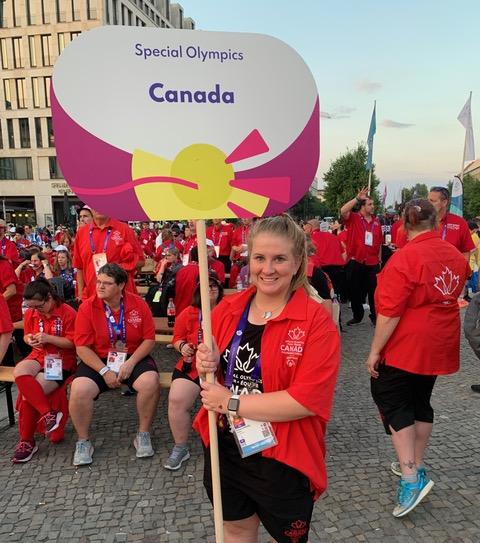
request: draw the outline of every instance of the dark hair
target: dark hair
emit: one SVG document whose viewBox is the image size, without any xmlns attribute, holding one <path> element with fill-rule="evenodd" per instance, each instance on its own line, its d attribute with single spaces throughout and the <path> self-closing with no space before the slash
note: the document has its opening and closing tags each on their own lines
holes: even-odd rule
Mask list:
<svg viewBox="0 0 480 543">
<path fill-rule="evenodd" d="M 164 230 L 162 233 L 162 243 L 163 243 L 167 240 L 172 240 L 173 242 L 173 233 L 169 230 Z"/>
<path fill-rule="evenodd" d="M 473 220 L 469 220 L 468 222 L 468 226 L 470 230 L 477 230 L 479 228 L 477 223 Z"/>
<path fill-rule="evenodd" d="M 192 248 L 190 252 L 190 261 L 197 262 L 198 262 L 198 247 L 196 246 Z"/>
<path fill-rule="evenodd" d="M 437 215 L 434 207 L 427 199 L 415 199 L 408 202 L 405 206 L 403 217 L 405 228 L 409 230 L 434 230 L 437 225 Z"/>
<path fill-rule="evenodd" d="M 196 308 L 201 309 L 200 283 L 198 283 L 195 289 L 192 297 L 192 301 L 191 305 Z M 219 291 L 217 299 L 217 304 L 221 301 L 224 295 L 224 290 L 223 286 L 219 280 L 210 274 L 209 279 L 209 284 L 213 282 L 218 286 L 218 291 Z"/>
<path fill-rule="evenodd" d="M 430 188 L 430 192 L 436 192 L 441 194 L 443 200 L 447 200 L 450 198 L 450 194 L 447 188 L 443 187 L 435 186 Z"/>
<path fill-rule="evenodd" d="M 42 261 L 47 259 L 47 258 L 41 250 L 34 250 L 30 252 L 30 257 L 34 255 L 38 256 L 38 258 Z"/>
<path fill-rule="evenodd" d="M 115 263 L 107 263 L 101 267 L 98 271 L 98 275 L 104 274 L 114 279 L 115 283 L 118 285 L 122 283 L 126 284 L 128 281 L 128 275 L 126 271 L 122 267 Z"/>
<path fill-rule="evenodd" d="M 53 298 L 57 305 L 60 305 L 63 301 L 58 295 L 54 287 L 50 284 L 48 280 L 44 278 L 39 278 L 35 280 L 28 283 L 25 287 L 24 291 L 23 296 L 25 300 L 29 300 L 46 301 L 49 297 Z"/>
<path fill-rule="evenodd" d="M 21 234 L 19 235 L 24 235 L 25 232 L 23 227 L 21 226 L 17 226 L 15 232 L 16 233 Z"/>
</svg>

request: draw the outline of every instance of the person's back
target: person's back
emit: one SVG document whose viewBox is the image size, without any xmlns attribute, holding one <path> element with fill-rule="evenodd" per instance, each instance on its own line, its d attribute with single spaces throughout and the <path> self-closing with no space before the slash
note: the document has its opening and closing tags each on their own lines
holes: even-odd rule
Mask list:
<svg viewBox="0 0 480 543">
<path fill-rule="evenodd" d="M 340 240 L 334 235 L 329 232 L 324 232 L 317 230 L 312 232 L 311 237 L 316 249 L 315 262 L 317 267 L 330 266 L 343 266 L 345 263 L 342 256 L 343 251 Z"/>
</svg>

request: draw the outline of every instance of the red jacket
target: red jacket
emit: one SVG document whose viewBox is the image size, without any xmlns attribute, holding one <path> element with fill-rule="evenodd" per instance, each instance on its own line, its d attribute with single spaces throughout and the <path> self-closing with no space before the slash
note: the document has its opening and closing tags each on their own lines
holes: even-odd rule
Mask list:
<svg viewBox="0 0 480 543">
<path fill-rule="evenodd" d="M 13 331 L 13 325 L 9 310 L 8 309 L 7 303 L 4 298 L 0 294 L 0 334 L 8 333 Z"/>
<path fill-rule="evenodd" d="M 228 227 L 221 224 L 218 226 L 209 226 L 206 230 L 206 237 L 214 242 L 214 246 L 219 246 L 219 256 L 229 256 L 231 251 L 232 239 L 232 230 Z"/>
<path fill-rule="evenodd" d="M 313 259 L 317 267 L 330 266 L 344 266 L 345 262 L 342 257 L 343 249 L 339 238 L 331 233 L 327 232 L 321 232 L 319 229 L 312 232 L 311 237 L 312 241 L 316 248 L 316 252 Z"/>
<path fill-rule="evenodd" d="M 173 344 L 180 340 L 186 341 L 196 347 L 198 346 L 198 336 L 200 325 L 199 318 L 200 310 L 194 306 L 190 305 L 181 312 L 175 320 L 172 343 Z M 191 366 L 191 370 L 188 374 L 191 379 L 194 380 L 198 377 L 198 372 L 196 368 L 195 357 L 194 354 Z M 181 371 L 183 366 L 184 358 L 182 355 L 176 364 L 175 368 Z"/>
<path fill-rule="evenodd" d="M 321 305 L 309 297 L 303 289 L 298 289 L 287 304 L 281 315 L 267 322 L 261 339 L 263 393 L 285 390 L 297 401 L 316 415 L 293 421 L 272 423 L 278 442 L 277 446 L 263 451 L 262 455 L 286 464 L 305 474 L 310 480 L 316 499 L 326 489 L 327 477 L 324 459 L 325 455 L 325 431 L 330 415 L 340 358 L 340 343 L 337 328 Z M 233 336 L 242 312 L 255 291 L 252 287 L 244 291 L 224 298 L 212 312 L 212 329 L 221 353 L 228 346 Z M 201 407 L 193 425 L 200 434 L 205 445 L 209 444 L 207 411 Z M 219 375 L 219 381 L 223 383 L 223 375 Z"/>
<path fill-rule="evenodd" d="M 377 286 L 375 294 L 375 303 L 377 314 L 389 317 L 400 317 L 398 324 L 382 351 L 382 357 L 387 365 L 393 366 L 415 374 L 430 375 L 442 375 L 456 372 L 459 367 L 460 327 L 460 317 L 457 299 L 470 272 L 470 267 L 462 254 L 449 243 L 440 239 L 438 232 L 427 232 L 419 235 L 413 239 L 402 249 L 394 253 L 382 271 L 377 277 Z"/>
<path fill-rule="evenodd" d="M 383 237 L 381 225 L 377 217 L 372 217 L 371 221 L 367 222 L 360 213 L 355 212 L 351 212 L 348 219 L 344 222 L 347 229 L 347 249 L 348 257 L 366 265 L 378 265 L 380 257 L 380 249 L 383 242 Z M 373 240 L 371 247 L 365 244 L 366 231 L 371 232 Z"/>
</svg>

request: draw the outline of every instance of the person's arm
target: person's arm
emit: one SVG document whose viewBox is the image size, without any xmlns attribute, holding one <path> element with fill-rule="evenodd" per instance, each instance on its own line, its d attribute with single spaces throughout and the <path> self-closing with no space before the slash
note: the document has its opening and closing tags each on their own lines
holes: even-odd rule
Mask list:
<svg viewBox="0 0 480 543">
<path fill-rule="evenodd" d="M 15 295 L 17 291 L 16 286 L 14 283 L 11 283 L 11 284 L 7 286 L 3 294 L 3 296 L 5 300 L 9 300 L 11 298 Z"/>
<path fill-rule="evenodd" d="M 377 317 L 374 336 L 372 342 L 370 352 L 367 361 L 367 367 L 369 372 L 372 377 L 377 378 L 379 374 L 377 370 L 381 351 L 393 333 L 401 317 L 388 317 L 378 313 Z"/>
<path fill-rule="evenodd" d="M 48 261 L 49 260 L 44 260 L 46 261 L 42 261 L 43 266 L 44 270 L 45 278 L 48 280 L 53 278 L 54 276 L 54 274 L 52 270 Z"/>
<path fill-rule="evenodd" d="M 61 337 L 44 333 L 45 332 L 40 332 L 34 335 L 34 340 L 39 344 L 45 345 L 46 344 L 51 344 L 56 346 L 62 349 L 74 349 L 75 346 L 72 340 L 65 337 Z"/>
<path fill-rule="evenodd" d="M 17 278 L 20 278 L 21 274 L 23 270 L 30 262 L 30 260 L 24 260 L 23 262 L 19 264 L 15 270 L 15 275 L 16 273 Z"/>
<path fill-rule="evenodd" d="M 3 360 L 4 357 L 8 349 L 11 340 L 12 334 L 12 332 L 7 332 L 0 334 L 0 365 L 2 364 Z"/>
<path fill-rule="evenodd" d="M 344 204 L 339 212 L 344 220 L 348 220 L 348 219 L 353 208 L 360 202 L 368 197 L 368 187 L 363 187 L 358 193 L 356 197 L 349 201 Z"/>
<path fill-rule="evenodd" d="M 84 279 L 83 270 L 81 269 L 77 269 L 76 275 L 77 285 L 78 298 L 81 299 L 82 297 L 85 284 Z"/>
<path fill-rule="evenodd" d="M 92 369 L 97 372 L 98 372 L 106 366 L 95 352 L 88 346 L 78 346 L 76 349 L 77 354 L 82 361 L 84 363 Z M 108 387 L 112 389 L 119 388 L 121 385 L 120 381 L 117 379 L 117 375 L 112 371 L 108 369 L 102 376 L 106 383 Z"/>
<path fill-rule="evenodd" d="M 469 262 L 470 258 L 470 256 L 471 252 L 469 250 L 468 252 L 464 252 L 462 253 L 467 262 Z"/>
</svg>

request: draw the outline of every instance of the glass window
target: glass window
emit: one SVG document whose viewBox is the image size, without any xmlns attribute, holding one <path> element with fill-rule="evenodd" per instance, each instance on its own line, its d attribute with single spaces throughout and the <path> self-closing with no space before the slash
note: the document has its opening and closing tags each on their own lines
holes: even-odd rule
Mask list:
<svg viewBox="0 0 480 543">
<path fill-rule="evenodd" d="M 18 109 L 23 109 L 27 108 L 27 102 L 26 83 L 26 79 L 24 78 L 19 78 L 15 80 L 16 86 Z"/>
<path fill-rule="evenodd" d="M 36 67 L 37 65 L 36 50 L 35 36 L 29 36 L 29 45 L 30 65 L 32 67 Z"/>
<path fill-rule="evenodd" d="M 1 122 L 0 123 L 0 149 L 3 149 L 3 138 Z"/>
<path fill-rule="evenodd" d="M 0 39 L 1 62 L 3 70 L 4 69 L 8 69 L 9 67 L 8 58 L 7 43 L 7 39 L 5 38 L 1 38 L 3 39 Z"/>
<path fill-rule="evenodd" d="M 169 0 L 166 0 L 165 5 L 165 15 L 168 20 L 170 19 L 170 4 Z"/>
<path fill-rule="evenodd" d="M 71 41 L 79 35 L 81 34 L 81 31 L 73 31 L 75 32 L 70 32 L 70 37 Z"/>
<path fill-rule="evenodd" d="M 13 26 L 15 27 L 20 26 L 20 19 L 21 18 L 17 17 L 16 8 L 16 0 L 12 0 L 12 8 L 13 22 Z"/>
<path fill-rule="evenodd" d="M 11 94 L 12 96 L 11 87 L 11 80 L 7 79 L 4 79 L 3 82 L 5 101 L 5 109 L 10 110 L 8 109 L 12 109 L 12 99 Z"/>
<path fill-rule="evenodd" d="M 20 180 L 33 179 L 32 170 L 32 161 L 31 157 L 20 157 L 16 158 L 0 158 L 0 179 L 7 180 L 13 179 Z"/>
<path fill-rule="evenodd" d="M 30 4 L 31 0 L 25 0 L 26 7 L 27 25 L 32 25 L 32 21 L 31 8 Z"/>
<path fill-rule="evenodd" d="M 29 119 L 27 118 L 19 118 L 20 145 L 21 148 L 29 148 L 31 147 L 29 127 Z"/>
<path fill-rule="evenodd" d="M 115 25 L 119 24 L 117 14 L 118 4 L 117 0 L 112 0 L 113 18 L 113 24 Z"/>
<path fill-rule="evenodd" d="M 37 148 L 41 148 L 43 147 L 42 128 L 42 118 L 38 117 L 35 117 L 35 126 L 36 144 Z"/>
<path fill-rule="evenodd" d="M 9 148 L 15 148 L 14 130 L 13 123 L 13 119 L 7 119 L 7 126 L 8 144 Z"/>
<path fill-rule="evenodd" d="M 92 20 L 97 18 L 96 15 L 96 0 L 86 0 L 87 4 L 87 19 Z M 108 6 L 108 2 L 107 0 L 107 4 Z M 107 19 L 108 21 L 108 16 Z"/>
<path fill-rule="evenodd" d="M 22 68 L 24 67 L 23 63 L 22 52 L 22 38 L 20 37 L 14 37 L 16 38 L 12 38 L 13 49 L 14 65 L 15 68 Z"/>
<path fill-rule="evenodd" d="M 45 3 L 44 5 L 45 0 L 40 0 L 41 6 L 41 12 L 42 24 L 46 24 L 49 23 L 49 18 L 45 10 Z"/>
<path fill-rule="evenodd" d="M 58 38 L 57 36 L 58 42 L 58 50 L 59 54 L 61 54 L 65 47 L 65 34 L 63 33 L 58 33 Z"/>
<path fill-rule="evenodd" d="M 51 61 L 50 46 L 50 40 L 51 36 L 49 35 L 41 35 L 41 39 L 42 61 L 42 65 L 45 66 L 50 66 L 52 65 Z"/>
<path fill-rule="evenodd" d="M 58 161 L 56 156 L 51 156 L 50 158 L 49 156 L 49 161 L 50 179 L 62 179 L 63 177 Z"/>
<path fill-rule="evenodd" d="M 33 107 L 36 108 L 40 108 L 41 106 L 40 102 L 39 85 L 38 79 L 37 77 L 33 77 L 31 78 L 32 84 L 32 89 Z"/>
<path fill-rule="evenodd" d="M 51 107 L 50 100 L 50 93 L 51 77 L 47 76 L 45 77 L 44 78 L 44 87 L 45 99 L 46 107 Z"/>
<path fill-rule="evenodd" d="M 55 145 L 55 140 L 53 130 L 52 118 L 51 117 L 47 117 L 47 127 L 48 137 L 49 147 L 54 147 Z"/>
</svg>

